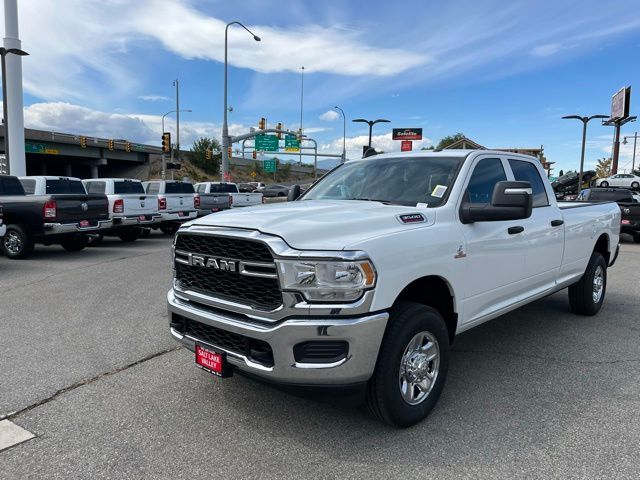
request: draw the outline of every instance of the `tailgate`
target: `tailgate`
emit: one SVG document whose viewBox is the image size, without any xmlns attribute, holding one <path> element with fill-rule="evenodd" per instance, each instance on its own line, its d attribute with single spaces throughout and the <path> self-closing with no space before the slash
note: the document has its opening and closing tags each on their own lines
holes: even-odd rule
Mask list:
<svg viewBox="0 0 640 480">
<path fill-rule="evenodd" d="M 124 215 L 129 216 L 148 215 L 157 213 L 158 209 L 157 200 L 156 196 L 150 196 L 144 195 L 133 194 L 129 195 L 121 195 L 120 198 L 122 198 L 124 202 Z"/>
<path fill-rule="evenodd" d="M 206 209 L 217 208 L 221 209 L 229 206 L 230 200 L 230 196 L 227 194 L 200 194 L 201 204 L 200 209 Z"/>
<path fill-rule="evenodd" d="M 623 220 L 628 220 L 634 223 L 640 222 L 640 204 L 632 203 L 621 203 L 619 204 L 621 211 L 621 216 Z"/>
<path fill-rule="evenodd" d="M 64 223 L 75 223 L 84 220 L 99 220 L 108 218 L 108 201 L 106 195 L 97 194 L 77 195 L 70 194 L 68 195 L 60 194 L 62 195 L 52 195 L 48 197 L 56 201 L 57 222 Z"/>
<path fill-rule="evenodd" d="M 185 211 L 194 210 L 194 194 L 164 194 L 167 203 L 167 207 L 166 211 L 170 212 Z"/>
<path fill-rule="evenodd" d="M 233 199 L 232 207 L 240 207 L 247 206 L 258 205 L 262 203 L 262 194 L 258 193 L 232 193 Z"/>
</svg>

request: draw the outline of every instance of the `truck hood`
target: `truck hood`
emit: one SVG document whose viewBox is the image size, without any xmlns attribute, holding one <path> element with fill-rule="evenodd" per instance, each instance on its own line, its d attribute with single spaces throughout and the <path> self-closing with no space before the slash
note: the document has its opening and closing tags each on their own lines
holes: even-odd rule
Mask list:
<svg viewBox="0 0 640 480">
<path fill-rule="evenodd" d="M 281 237 L 293 248 L 311 250 L 341 250 L 371 238 L 409 229 L 420 228 L 433 224 L 435 219 L 435 212 L 421 208 L 380 204 L 381 202 L 348 200 L 348 201 L 310 200 L 306 201 L 288 202 L 228 210 L 203 217 L 190 223 L 192 225 L 213 226 L 256 230 Z M 399 215 L 421 213 L 427 221 L 421 223 L 405 224 L 400 221 Z"/>
</svg>

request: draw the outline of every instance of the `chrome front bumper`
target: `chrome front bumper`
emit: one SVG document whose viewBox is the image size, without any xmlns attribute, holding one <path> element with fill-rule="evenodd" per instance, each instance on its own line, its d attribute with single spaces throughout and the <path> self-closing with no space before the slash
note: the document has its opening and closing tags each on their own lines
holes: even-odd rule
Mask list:
<svg viewBox="0 0 640 480">
<path fill-rule="evenodd" d="M 113 224 L 113 220 L 109 219 L 107 220 L 102 220 L 98 221 L 97 225 L 93 225 L 85 227 L 80 227 L 79 223 L 62 224 L 60 223 L 44 223 L 44 236 L 75 233 L 89 233 L 112 228 Z"/>
<path fill-rule="evenodd" d="M 172 313 L 223 330 L 266 342 L 271 346 L 274 363 L 271 367 L 255 362 L 241 354 L 181 333 L 170 327 L 172 336 L 193 351 L 196 344 L 209 345 L 216 350 L 226 352 L 228 362 L 236 368 L 269 381 L 286 384 L 323 385 L 347 385 L 365 381 L 370 378 L 374 370 L 379 348 L 382 340 L 388 319 L 388 313 L 371 314 L 355 318 L 290 318 L 274 325 L 244 322 L 234 315 L 227 316 L 218 310 L 213 311 L 188 301 L 177 298 L 171 289 L 167 295 L 170 321 Z M 296 344 L 314 340 L 342 340 L 349 343 L 348 355 L 340 361 L 328 364 L 310 363 L 297 363 L 294 357 L 293 348 Z"/>
</svg>

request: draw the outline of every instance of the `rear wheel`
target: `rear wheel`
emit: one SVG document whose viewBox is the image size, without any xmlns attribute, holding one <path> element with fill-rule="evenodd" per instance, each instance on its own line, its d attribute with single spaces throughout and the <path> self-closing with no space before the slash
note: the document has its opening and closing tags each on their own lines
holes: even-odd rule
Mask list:
<svg viewBox="0 0 640 480">
<path fill-rule="evenodd" d="M 581 279 L 576 283 L 569 287 L 569 298 L 572 312 L 579 314 L 590 316 L 594 315 L 599 312 L 603 304 L 606 291 L 607 273 L 607 265 L 605 259 L 599 252 L 593 252 L 586 269 Z"/>
<path fill-rule="evenodd" d="M 24 228 L 18 225 L 7 225 L 5 236 L 2 239 L 2 249 L 7 258 L 14 259 L 24 259 L 30 256 L 34 248 L 34 240 L 29 236 Z"/>
<path fill-rule="evenodd" d="M 177 231 L 179 228 L 179 224 L 175 223 L 162 223 L 159 228 L 162 232 L 168 235 L 174 235 Z"/>
<path fill-rule="evenodd" d="M 151 230 L 150 228 L 142 228 L 141 231 L 140 237 L 142 238 L 146 238 L 150 236 Z"/>
<path fill-rule="evenodd" d="M 65 250 L 70 251 L 80 251 L 87 247 L 89 243 L 88 237 L 84 236 L 80 236 L 72 239 L 65 240 L 60 242 L 60 244 Z"/>
<path fill-rule="evenodd" d="M 609 187 L 609 183 L 607 181 L 603 181 L 600 183 L 600 187 L 606 188 Z"/>
<path fill-rule="evenodd" d="M 631 188 L 635 190 L 638 190 L 640 187 L 640 186 L 639 182 L 632 182 L 631 184 Z"/>
<path fill-rule="evenodd" d="M 133 242 L 139 238 L 141 234 L 140 230 L 137 226 L 132 228 L 125 228 L 116 230 L 116 235 L 124 242 Z"/>
<path fill-rule="evenodd" d="M 416 303 L 402 302 L 393 307 L 391 311 L 390 323 L 381 345 L 376 368 L 368 386 L 367 397 L 367 407 L 372 414 L 384 422 L 401 427 L 407 427 L 417 423 L 426 417 L 436 404 L 443 388 L 448 369 L 449 359 L 449 335 L 443 318 L 435 309 Z"/>
</svg>

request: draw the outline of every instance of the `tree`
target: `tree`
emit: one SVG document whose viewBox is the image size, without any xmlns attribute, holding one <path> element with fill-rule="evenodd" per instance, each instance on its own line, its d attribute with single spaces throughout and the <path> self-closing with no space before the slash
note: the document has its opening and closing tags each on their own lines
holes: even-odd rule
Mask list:
<svg viewBox="0 0 640 480">
<path fill-rule="evenodd" d="M 192 163 L 197 167 L 212 175 L 217 175 L 219 172 L 221 155 L 220 154 L 220 142 L 214 138 L 201 137 L 195 141 L 191 149 L 192 155 Z M 207 160 L 207 150 L 211 150 L 212 154 L 212 158 Z"/>
<path fill-rule="evenodd" d="M 453 135 L 446 136 L 441 139 L 438 144 L 435 148 L 435 150 L 439 151 L 456 142 L 465 138 L 464 134 L 459 132 Z"/>
<path fill-rule="evenodd" d="M 596 167 L 596 174 L 598 178 L 605 178 L 611 176 L 611 170 L 612 160 L 609 156 L 609 158 L 603 158 L 598 160 Z"/>
<path fill-rule="evenodd" d="M 427 147 L 422 147 L 421 150 L 426 151 L 424 150 L 431 151 L 435 149 L 436 148 L 432 145 L 431 145 Z"/>
</svg>

